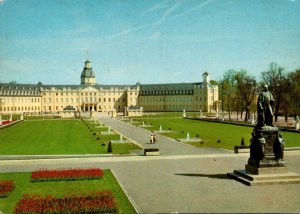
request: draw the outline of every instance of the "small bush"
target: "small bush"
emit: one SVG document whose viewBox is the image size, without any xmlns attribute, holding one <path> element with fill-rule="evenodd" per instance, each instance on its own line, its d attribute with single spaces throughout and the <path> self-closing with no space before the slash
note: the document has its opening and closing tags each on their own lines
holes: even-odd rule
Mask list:
<svg viewBox="0 0 300 214">
<path fill-rule="evenodd" d="M 97 136 L 97 140 L 100 140 L 99 136 L 98 138 Z"/>
<path fill-rule="evenodd" d="M 107 152 L 110 153 L 112 152 L 112 144 L 110 140 L 108 144 Z"/>
<path fill-rule="evenodd" d="M 246 146 L 245 143 L 244 138 L 242 136 L 241 143 L 241 147 L 245 147 Z"/>
<path fill-rule="evenodd" d="M 107 144 L 103 143 L 102 142 L 101 146 L 105 146 Z"/>
<path fill-rule="evenodd" d="M 221 143 L 221 140 L 217 140 L 217 143 Z"/>
<path fill-rule="evenodd" d="M 96 135 L 96 133 L 93 133 L 93 135 Z"/>
<path fill-rule="evenodd" d="M 199 134 L 197 134 L 196 137 L 199 137 Z"/>
<path fill-rule="evenodd" d="M 171 128 L 167 128 L 170 130 L 171 130 Z"/>
<path fill-rule="evenodd" d="M 184 131 L 181 131 L 181 133 L 184 133 Z"/>
</svg>

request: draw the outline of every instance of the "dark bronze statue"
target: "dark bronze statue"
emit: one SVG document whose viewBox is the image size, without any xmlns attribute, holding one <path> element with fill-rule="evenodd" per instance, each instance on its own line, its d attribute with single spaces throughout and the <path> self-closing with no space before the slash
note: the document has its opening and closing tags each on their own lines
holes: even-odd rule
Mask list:
<svg viewBox="0 0 300 214">
<path fill-rule="evenodd" d="M 257 124 L 252 133 L 251 143 L 250 148 L 250 157 L 247 164 L 258 167 L 265 166 L 278 166 L 284 164 L 284 141 L 281 133 L 279 128 L 274 126 L 273 121 L 273 114 L 274 100 L 273 96 L 269 90 L 267 85 L 264 85 L 263 90 L 259 95 L 257 103 L 257 111 L 258 115 Z"/>
<path fill-rule="evenodd" d="M 259 95 L 257 104 L 257 108 L 258 120 L 256 127 L 259 128 L 263 127 L 264 126 L 274 126 L 273 123 L 273 115 L 274 99 L 272 93 L 268 90 L 268 86 L 266 85 L 264 85 L 263 90 Z"/>
</svg>

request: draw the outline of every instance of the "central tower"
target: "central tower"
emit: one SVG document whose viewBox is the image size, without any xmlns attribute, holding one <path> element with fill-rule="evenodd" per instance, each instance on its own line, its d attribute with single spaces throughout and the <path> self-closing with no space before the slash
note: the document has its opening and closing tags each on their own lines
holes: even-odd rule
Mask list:
<svg viewBox="0 0 300 214">
<path fill-rule="evenodd" d="M 85 63 L 85 65 L 83 70 L 81 74 L 81 85 L 95 85 L 96 83 L 95 75 L 93 71 L 91 66 L 91 62 L 88 60 L 86 60 Z"/>
</svg>

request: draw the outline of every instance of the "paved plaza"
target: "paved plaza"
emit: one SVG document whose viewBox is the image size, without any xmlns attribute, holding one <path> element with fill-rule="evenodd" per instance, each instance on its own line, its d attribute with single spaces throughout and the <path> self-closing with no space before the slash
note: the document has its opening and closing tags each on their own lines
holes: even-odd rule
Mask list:
<svg viewBox="0 0 300 214">
<path fill-rule="evenodd" d="M 89 167 L 96 166 L 104 169 L 108 168 L 112 170 L 120 183 L 137 209 L 141 213 L 169 213 L 234 212 L 278 212 L 282 213 L 291 212 L 300 212 L 300 184 L 295 184 L 256 186 L 250 187 L 231 179 L 226 176 L 227 172 L 231 172 L 235 169 L 244 169 L 244 166 L 250 154 L 235 154 L 231 151 L 220 149 L 195 148 L 189 145 L 183 144 L 165 137 L 158 135 L 158 144 L 154 145 L 148 144 L 150 132 L 118 120 L 100 117 L 100 119 L 103 123 L 146 148 L 155 146 L 160 149 L 160 156 L 144 156 L 138 155 L 126 157 L 124 156 L 77 158 L 55 159 L 23 160 L 4 160 L 0 161 L 0 172 L 9 172 L 30 171 L 44 167 L 52 168 L 63 167 Z M 286 153 L 286 160 L 290 171 L 300 173 L 300 151 L 291 151 Z"/>
</svg>

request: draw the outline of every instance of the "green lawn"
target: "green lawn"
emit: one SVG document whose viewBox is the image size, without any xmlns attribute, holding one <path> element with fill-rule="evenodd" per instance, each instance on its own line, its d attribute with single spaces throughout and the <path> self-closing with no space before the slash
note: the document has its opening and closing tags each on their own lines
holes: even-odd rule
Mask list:
<svg viewBox="0 0 300 214">
<path fill-rule="evenodd" d="M 5 213 L 13 213 L 13 209 L 15 204 L 19 201 L 23 194 L 40 194 L 44 196 L 49 195 L 60 197 L 68 193 L 82 193 L 99 190 L 97 191 L 109 190 L 113 193 L 115 197 L 121 213 L 135 213 L 134 209 L 113 175 L 110 170 L 104 170 L 105 175 L 102 179 L 98 180 L 71 181 L 65 181 L 43 182 L 30 182 L 31 173 L 10 173 L 0 174 L 0 180 L 15 180 L 15 190 L 9 194 L 8 198 L 0 198 L 0 210 Z"/>
<path fill-rule="evenodd" d="M 38 155 L 57 154 L 103 154 L 107 153 L 107 146 L 108 140 L 119 139 L 119 135 L 97 135 L 100 130 L 94 127 L 96 125 L 86 121 L 87 126 L 82 120 L 40 120 L 38 121 L 25 121 L 11 127 L 1 130 L 0 131 L 0 149 L 1 155 L 33 155 L 40 154 Z M 113 144 L 113 153 L 120 154 L 125 154 L 130 153 L 130 150 L 136 150 L 140 148 L 133 144 Z M 103 142 L 107 144 L 102 146 Z"/>
<path fill-rule="evenodd" d="M 133 117 L 137 119 L 147 118 L 151 119 L 152 118 L 167 118 L 165 117 L 171 118 L 169 117 L 181 118 L 183 116 L 183 112 L 182 111 L 178 112 L 160 112 L 148 114 L 146 112 L 145 115 L 141 116 Z M 186 116 L 191 117 L 189 116 L 194 117 L 200 116 L 200 112 L 186 112 Z M 207 115 L 207 113 L 203 113 L 202 115 Z"/>
<path fill-rule="evenodd" d="M 246 145 L 250 144 L 251 133 L 253 129 L 252 127 L 218 123 L 202 121 L 198 120 L 192 120 L 177 118 L 162 118 L 158 119 L 139 119 L 144 122 L 145 120 L 146 124 L 151 124 L 155 126 L 147 129 L 150 130 L 158 130 L 160 125 L 162 126 L 162 129 L 167 130 L 170 128 L 176 133 L 171 133 L 163 134 L 175 139 L 180 138 L 185 138 L 187 135 L 188 131 L 191 137 L 196 137 L 197 134 L 204 142 L 203 144 L 197 143 L 190 143 L 193 145 L 201 147 L 216 147 L 221 148 L 232 149 L 236 145 L 240 145 L 241 139 L 244 138 Z M 300 134 L 296 133 L 288 132 L 282 132 L 287 147 L 300 147 Z M 219 139 L 220 143 L 216 143 Z"/>
</svg>

